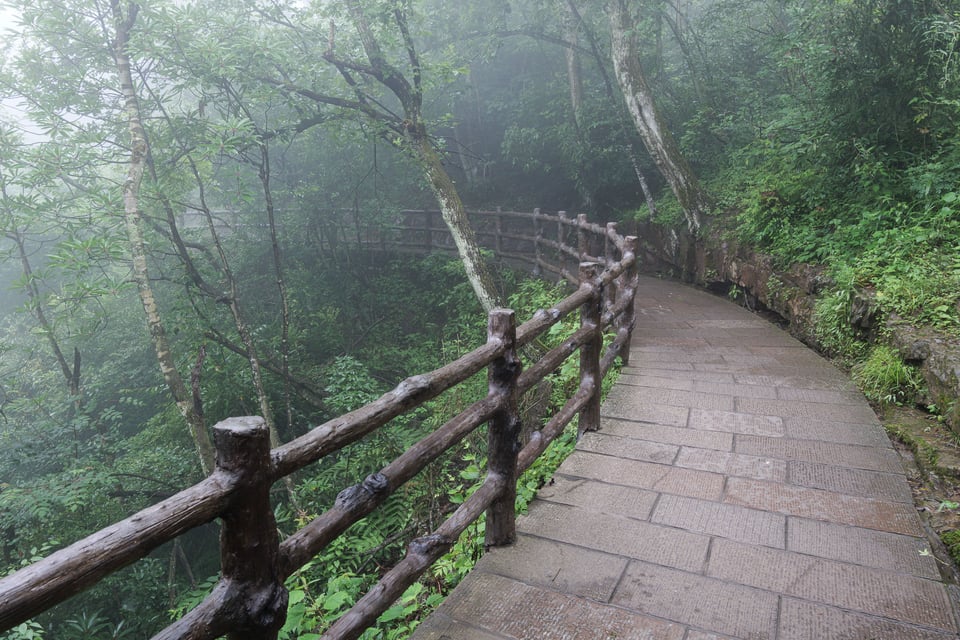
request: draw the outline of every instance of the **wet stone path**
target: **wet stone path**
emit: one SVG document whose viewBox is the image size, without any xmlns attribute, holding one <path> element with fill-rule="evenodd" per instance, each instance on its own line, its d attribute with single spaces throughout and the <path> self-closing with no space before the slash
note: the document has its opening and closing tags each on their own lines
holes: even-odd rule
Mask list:
<svg viewBox="0 0 960 640">
<path fill-rule="evenodd" d="M 642 278 L 630 362 L 604 404 L 601 431 L 587 434 L 519 522 L 520 538 L 514 547 L 491 550 L 441 607 L 416 631 L 416 640 L 577 639 L 760 640 L 944 640 L 958 637 L 957 586 L 945 584 L 913 503 L 901 461 L 865 400 L 841 372 L 784 332 L 727 301 L 672 282 Z"/>
</svg>

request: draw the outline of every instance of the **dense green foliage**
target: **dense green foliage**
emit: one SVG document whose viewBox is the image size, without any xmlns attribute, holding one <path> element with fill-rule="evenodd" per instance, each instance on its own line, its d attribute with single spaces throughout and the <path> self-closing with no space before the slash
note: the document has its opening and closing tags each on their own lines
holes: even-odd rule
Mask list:
<svg viewBox="0 0 960 640">
<path fill-rule="evenodd" d="M 960 27 L 955 3 L 888 0 L 858 0 L 843 3 L 779 2 L 719 2 L 701 14 L 704 45 L 714 52 L 708 63 L 715 72 L 705 77 L 716 80 L 708 99 L 691 119 L 701 134 L 685 136 L 691 153 L 707 155 L 716 171 L 713 183 L 732 220 L 723 224 L 746 241 L 773 254 L 784 265 L 805 261 L 830 265 L 840 297 L 850 285 L 875 289 L 882 312 L 951 330 L 960 326 L 956 302 L 960 293 L 960 216 L 958 212 L 960 86 L 956 55 Z M 743 9 L 748 3 L 754 8 L 746 20 Z"/>
<path fill-rule="evenodd" d="M 387 61 L 422 94 L 423 123 L 457 190 L 469 206 L 587 211 L 596 220 L 648 218 L 636 171 L 650 181 L 660 222 L 682 226 L 682 217 L 626 114 L 610 62 L 610 23 L 601 3 L 536 0 L 366 0 L 307 3 L 249 0 L 179 2 L 151 0 L 134 17 L 128 51 L 150 150 L 140 200 L 151 285 L 180 377 L 197 383 L 206 427 L 230 415 L 269 414 L 281 441 L 376 397 L 407 375 L 436 367 L 484 341 L 484 319 L 458 262 L 432 256 L 421 260 L 376 258 L 354 251 L 357 229 L 342 230 L 345 210 L 387 226 L 401 209 L 437 206 L 423 171 L 405 142 L 399 97 L 365 75 L 370 62 L 349 7 L 360 7 Z M 856 291 L 871 290 L 882 313 L 956 332 L 960 326 L 960 11 L 957 0 L 632 0 L 644 66 L 660 112 L 718 204 L 705 232 L 745 241 L 786 265 L 809 261 L 828 267 L 829 284 L 817 307 L 817 332 L 826 350 L 849 361 L 877 402 L 904 402 L 916 384 L 914 374 L 889 352 L 868 349 L 846 321 Z M 197 447 L 158 367 L 131 272 L 132 246 L 121 197 L 131 142 L 114 55 L 119 17 L 133 17 L 131 6 L 104 0 L 3 0 L 16 24 L 0 62 L 0 462 L 0 560 L 8 571 L 199 480 Z M 311 638 L 340 613 L 398 557 L 407 539 L 425 531 L 472 490 L 484 465 L 484 434 L 476 434 L 291 579 L 291 612 L 284 636 Z M 203 596 L 216 572 L 216 527 L 201 530 L 6 637 L 89 638 L 144 637 Z M 277 518 L 284 535 L 328 507 L 340 489 L 361 479 L 483 392 L 479 378 L 297 477 L 290 493 L 277 489 Z M 482 521 L 384 616 L 371 637 L 402 637 L 468 569 L 479 552 Z M 498 284 L 522 317 L 556 299 L 561 292 L 503 271 Z M 520 509 L 571 441 L 569 435 L 520 483 Z M 545 392 L 556 406 L 574 380 L 568 366 Z M 538 400 L 524 407 L 536 424 Z"/>
</svg>

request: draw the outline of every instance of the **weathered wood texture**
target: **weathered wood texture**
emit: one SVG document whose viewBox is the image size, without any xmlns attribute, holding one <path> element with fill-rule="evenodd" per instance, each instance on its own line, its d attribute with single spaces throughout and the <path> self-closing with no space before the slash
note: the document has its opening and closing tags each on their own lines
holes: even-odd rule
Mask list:
<svg viewBox="0 0 960 640">
<path fill-rule="evenodd" d="M 486 510 L 486 545 L 506 545 L 515 539 L 516 480 L 579 413 L 581 430 L 597 428 L 601 382 L 618 355 L 625 358 L 633 326 L 633 301 L 636 290 L 636 238 L 622 238 L 613 227 L 536 211 L 532 213 L 490 212 L 472 215 L 480 221 L 478 235 L 497 249 L 500 259 L 520 259 L 541 275 L 549 273 L 573 283 L 577 289 L 550 309 L 540 310 L 518 327 L 512 310 L 495 309 L 489 314 L 488 343 L 435 371 L 410 377 L 370 404 L 318 426 L 305 435 L 271 451 L 265 422 L 259 417 L 231 418 L 213 427 L 218 459 L 214 472 L 201 483 L 0 580 L 0 630 L 9 629 L 90 586 L 196 526 L 221 518 L 221 578 L 211 595 L 181 619 L 156 635 L 154 640 L 275 639 L 285 619 L 288 596 L 283 582 L 350 526 L 378 507 L 389 495 L 481 425 L 489 422 L 487 477 L 481 487 L 434 532 L 410 542 L 407 555 L 323 636 L 327 638 L 356 638 L 456 541 L 457 537 Z M 469 378 L 487 367 L 489 393 L 359 484 L 341 491 L 334 506 L 280 544 L 269 498 L 271 484 L 349 444 Z M 449 242 L 435 212 L 403 212 L 395 234 L 374 236 L 355 219 L 328 235 L 328 242 L 349 243 L 352 236 L 361 249 L 426 251 L 446 248 Z M 578 390 L 520 451 L 518 399 L 579 351 L 581 375 Z M 579 309 L 581 328 L 522 372 L 518 350 Z M 601 353 L 605 331 L 614 337 L 605 353 Z"/>
<path fill-rule="evenodd" d="M 517 457 L 520 447 L 521 420 L 517 400 L 517 383 L 522 366 L 516 351 L 516 325 L 514 311 L 502 309 L 490 313 L 488 328 L 488 340 L 502 342 L 506 348 L 504 354 L 490 366 L 488 377 L 489 395 L 501 399 L 499 408 L 488 423 L 488 474 L 503 481 L 503 489 L 500 496 L 488 507 L 485 534 L 485 545 L 490 546 L 499 546 L 513 543 L 516 538 L 515 515 L 517 469 Z"/>
</svg>

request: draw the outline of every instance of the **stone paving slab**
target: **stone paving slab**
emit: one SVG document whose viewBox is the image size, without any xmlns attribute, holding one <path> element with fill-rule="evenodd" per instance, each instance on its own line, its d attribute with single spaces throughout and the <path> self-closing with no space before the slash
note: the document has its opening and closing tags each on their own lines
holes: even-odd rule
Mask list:
<svg viewBox="0 0 960 640">
<path fill-rule="evenodd" d="M 784 461 L 770 458 L 723 452 L 706 449 L 687 447 L 682 447 L 675 461 L 677 466 L 705 471 L 731 476 L 745 477 L 760 480 L 785 481 L 787 477 L 788 463 Z"/>
<path fill-rule="evenodd" d="M 838 391 L 818 389 L 806 389 L 786 387 L 777 387 L 776 392 L 779 399 L 786 400 L 799 401 L 807 403 L 821 403 L 848 404 L 862 406 L 863 402 L 862 393 L 851 391 Z"/>
<path fill-rule="evenodd" d="M 625 419 L 637 422 L 643 422 L 682 427 L 687 425 L 690 408 L 680 406 L 652 403 L 640 406 L 629 401 L 625 394 L 621 393 L 603 404 L 600 416 L 605 417 Z"/>
<path fill-rule="evenodd" d="M 728 395 L 708 394 L 701 392 L 686 391 L 657 388 L 633 387 L 626 385 L 614 386 L 609 393 L 606 400 L 606 404 L 616 407 L 622 412 L 632 413 L 652 404 L 691 408 L 732 411 L 734 407 L 734 398 Z"/>
<path fill-rule="evenodd" d="M 889 443 L 889 439 L 881 426 L 876 423 L 848 423 L 832 421 L 822 421 L 794 418 L 788 418 L 784 420 L 786 438 L 802 439 L 858 445 L 886 449 Z"/>
<path fill-rule="evenodd" d="M 798 460 L 892 473 L 903 473 L 903 467 L 898 454 L 893 450 L 888 441 L 884 447 L 870 447 L 804 439 L 761 437 L 750 435 L 736 435 L 733 451 L 739 453 L 776 458 L 784 460 Z"/>
<path fill-rule="evenodd" d="M 732 539 L 737 541 L 784 549 L 786 542 L 786 522 L 787 518 L 783 515 L 720 503 L 676 496 L 664 495 L 660 499 L 650 521 L 684 530 Z"/>
<path fill-rule="evenodd" d="M 587 638 L 610 640 L 683 640 L 685 628 L 681 625 L 630 611 L 624 608 L 606 605 L 553 590 L 544 589 L 492 574 L 476 570 L 447 599 L 440 611 L 421 625 L 414 637 L 429 640 L 487 640 L 494 639 L 541 640 L 545 638 L 560 640 L 579 640 Z M 551 631 L 545 635 L 545 628 Z"/>
<path fill-rule="evenodd" d="M 839 379 L 835 376 L 799 376 L 794 372 L 782 375 L 766 375 L 732 374 L 737 383 L 772 387 L 778 389 L 783 387 L 800 390 L 805 390 L 809 389 L 816 390 L 840 391 L 844 390 L 851 391 L 855 389 L 853 383 L 846 379 Z"/>
<path fill-rule="evenodd" d="M 413 636 L 417 640 L 595 639 L 722 640 L 937 640 L 958 639 L 957 586 L 944 583 L 906 483 L 902 463 L 864 399 L 841 372 L 783 332 L 728 301 L 675 283 L 644 277 L 639 290 L 630 364 L 603 404 L 601 432 L 587 434 L 518 522 L 520 538 L 514 547 L 490 550 L 470 575 Z"/>
<path fill-rule="evenodd" d="M 723 451 L 732 451 L 734 444 L 733 434 L 713 431 L 702 431 L 681 427 L 676 427 L 659 424 L 647 423 L 637 423 L 612 419 L 607 418 L 603 423 L 603 433 L 667 444 L 686 445 Z"/>
<path fill-rule="evenodd" d="M 611 514 L 642 520 L 648 519 L 660 494 L 653 491 L 633 490 L 625 492 L 624 487 L 580 478 L 572 478 L 558 475 L 539 491 L 538 499 L 578 507 L 585 510 Z"/>
<path fill-rule="evenodd" d="M 789 518 L 787 526 L 787 550 L 811 556 L 836 560 L 904 573 L 935 580 L 940 577 L 937 561 L 932 553 L 930 544 L 926 539 L 801 518 Z"/>
<path fill-rule="evenodd" d="M 892 621 L 887 619 L 859 614 L 785 597 L 781 606 L 778 640 L 956 640 L 956 635 L 952 632 L 921 627 Z"/>
<path fill-rule="evenodd" d="M 723 491 L 724 477 L 718 474 L 660 464 L 650 463 L 623 458 L 595 454 L 576 450 L 558 469 L 558 474 L 576 477 L 594 479 L 613 484 L 706 499 L 719 499 Z"/>
<path fill-rule="evenodd" d="M 913 497 L 909 487 L 903 481 L 903 476 L 899 474 L 848 468 L 811 462 L 793 461 L 788 466 L 790 483 L 802 486 L 827 490 L 845 494 L 913 504 Z"/>
<path fill-rule="evenodd" d="M 844 422 L 856 422 L 876 419 L 869 406 L 864 403 L 857 405 L 830 403 L 825 400 L 815 403 L 810 401 L 778 400 L 772 400 L 752 398 L 737 398 L 737 412 L 749 414 L 756 414 L 768 416 L 795 417 L 807 419 L 834 420 Z"/>
<path fill-rule="evenodd" d="M 622 556 L 600 552 L 539 537 L 521 535 L 513 546 L 486 555 L 475 570 L 482 571 L 521 581 L 527 584 L 601 602 L 609 601 L 629 561 Z"/>
<path fill-rule="evenodd" d="M 578 445 L 579 450 L 642 461 L 669 464 L 677 458 L 680 447 L 676 445 L 643 440 L 604 433 L 584 433 Z"/>
<path fill-rule="evenodd" d="M 948 593 L 939 582 L 908 575 L 839 562 L 727 540 L 716 540 L 712 546 L 707 575 L 714 578 L 854 611 L 872 614 L 891 619 L 948 630 L 956 628 Z"/>
<path fill-rule="evenodd" d="M 691 409 L 688 424 L 693 429 L 712 431 L 724 431 L 732 433 L 765 436 L 784 436 L 784 423 L 782 417 L 770 415 L 751 415 L 740 412 L 696 409 Z"/>
<path fill-rule="evenodd" d="M 736 376 L 731 373 L 722 373 L 700 372 L 693 370 L 692 366 L 686 369 L 680 370 L 663 367 L 648 367 L 643 369 L 639 369 L 631 367 L 625 367 L 621 370 L 623 374 L 638 376 L 646 375 L 656 377 L 705 382 L 730 383 L 736 382 Z"/>
<path fill-rule="evenodd" d="M 701 570 L 706 559 L 710 538 L 703 535 L 605 513 L 589 512 L 589 518 L 579 518 L 577 510 L 568 506 L 541 502 L 530 507 L 529 514 L 520 518 L 525 533 L 632 559 L 642 560 L 661 565 L 695 572 Z"/>
<path fill-rule="evenodd" d="M 727 503 L 791 515 L 907 535 L 922 536 L 923 531 L 913 505 L 878 500 L 785 484 L 733 477 L 728 479 L 723 500 Z"/>
<path fill-rule="evenodd" d="M 682 373 L 671 376 L 662 373 L 658 376 L 621 374 L 617 383 L 630 387 L 640 387 L 647 390 L 664 389 L 683 391 L 693 391 L 706 394 L 773 399 L 778 398 L 778 389 L 766 386 L 741 384 L 726 381 L 726 374 L 719 374 L 724 381 L 708 380 L 694 380 Z"/>
<path fill-rule="evenodd" d="M 779 597 L 773 593 L 725 581 L 645 563 L 631 563 L 612 601 L 628 609 L 672 620 L 682 621 L 701 629 L 721 633 L 740 638 L 772 638 L 775 630 Z"/>
</svg>

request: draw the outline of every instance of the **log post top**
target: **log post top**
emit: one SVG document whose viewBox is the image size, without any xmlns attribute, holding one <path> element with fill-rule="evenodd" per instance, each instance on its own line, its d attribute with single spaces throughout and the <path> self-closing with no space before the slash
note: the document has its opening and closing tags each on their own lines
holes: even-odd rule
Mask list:
<svg viewBox="0 0 960 640">
<path fill-rule="evenodd" d="M 217 472 L 229 474 L 242 482 L 249 482 L 251 476 L 263 470 L 264 464 L 269 465 L 270 451 L 269 433 L 264 418 L 257 416 L 230 417 L 216 424 L 213 428 L 217 456 L 216 465 Z"/>
</svg>

